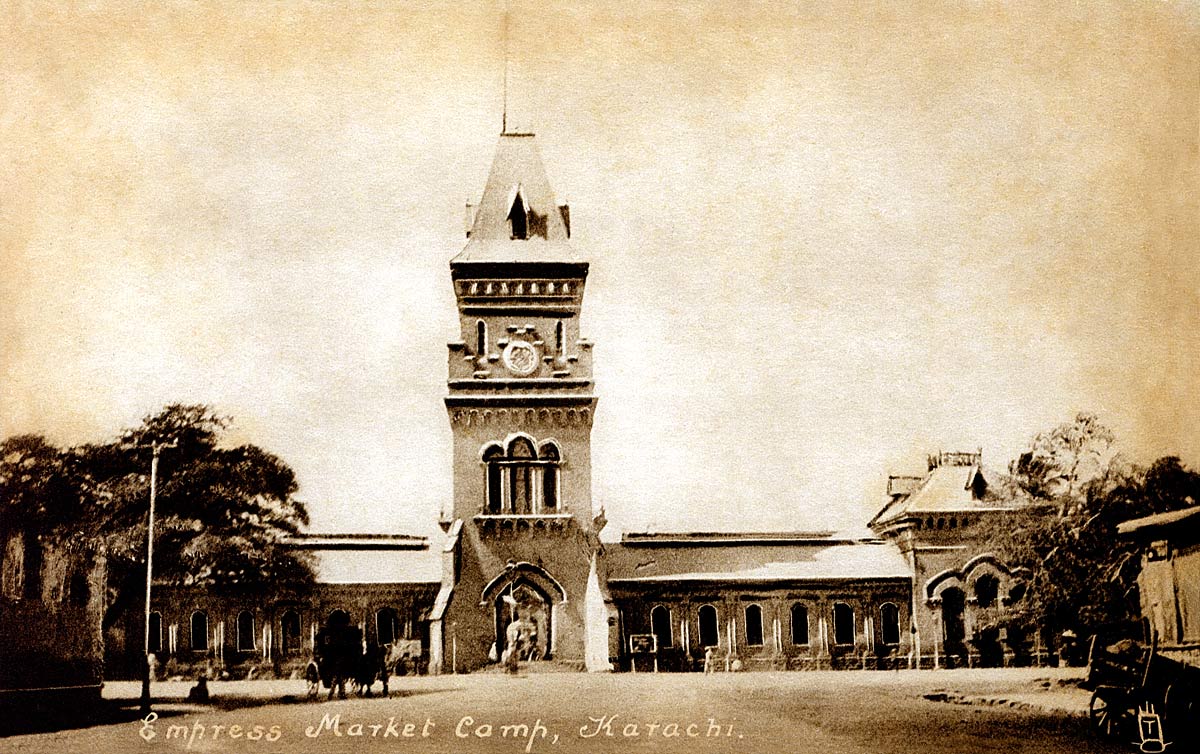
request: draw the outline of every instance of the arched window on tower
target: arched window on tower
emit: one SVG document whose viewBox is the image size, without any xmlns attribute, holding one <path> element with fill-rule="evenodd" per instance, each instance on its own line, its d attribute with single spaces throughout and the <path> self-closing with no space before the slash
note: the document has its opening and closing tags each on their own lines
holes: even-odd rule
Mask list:
<svg viewBox="0 0 1200 754">
<path fill-rule="evenodd" d="M 513 514 L 529 514 L 533 512 L 534 494 L 533 472 L 536 453 L 532 444 L 527 438 L 517 437 L 509 444 L 509 497 Z"/>
<path fill-rule="evenodd" d="M 486 357 L 488 348 L 487 325 L 483 320 L 478 320 L 476 324 L 476 356 L 481 358 Z"/>
<path fill-rule="evenodd" d="M 556 326 L 555 351 L 558 356 L 565 356 L 565 324 L 562 320 L 558 321 Z"/>
<path fill-rule="evenodd" d="M 515 240 L 524 240 L 528 238 L 528 215 L 520 192 L 517 192 L 507 218 L 510 224 L 511 238 Z"/>
<path fill-rule="evenodd" d="M 559 467 L 561 460 L 558 448 L 552 443 L 544 443 L 541 449 L 541 459 L 544 463 L 542 467 L 542 509 L 547 512 L 553 512 L 557 510 L 559 494 Z"/>
<path fill-rule="evenodd" d="M 486 511 L 491 514 L 500 514 L 503 509 L 503 469 L 502 465 L 503 451 L 499 445 L 491 445 L 484 451 L 483 456 L 486 472 L 486 478 L 487 498 Z"/>
<path fill-rule="evenodd" d="M 496 442 L 486 445 L 481 455 L 485 471 L 486 494 L 484 512 L 493 515 L 528 515 L 560 512 L 560 482 L 562 455 L 558 445 L 552 440 L 545 441 L 535 448 L 534 441 L 526 436 L 516 436 L 509 441 L 506 451 Z"/>
</svg>

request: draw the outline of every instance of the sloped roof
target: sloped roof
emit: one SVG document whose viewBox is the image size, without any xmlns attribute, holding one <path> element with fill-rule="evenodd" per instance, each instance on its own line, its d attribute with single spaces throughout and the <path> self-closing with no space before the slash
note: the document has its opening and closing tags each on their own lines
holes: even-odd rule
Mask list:
<svg viewBox="0 0 1200 754">
<path fill-rule="evenodd" d="M 941 466 L 931 471 L 923 483 L 907 497 L 905 509 L 912 512 L 935 512 L 967 510 L 979 507 L 983 501 L 976 498 L 974 490 L 976 475 L 980 473 L 978 466 Z"/>
<path fill-rule="evenodd" d="M 1118 534 L 1125 534 L 1144 533 L 1154 531 L 1161 531 L 1173 528 L 1181 522 L 1189 520 L 1200 515 L 1200 504 L 1184 509 L 1160 513 L 1126 521 L 1118 525 Z M 1195 526 L 1195 521 L 1190 524 Z"/>
<path fill-rule="evenodd" d="M 535 136 L 527 133 L 505 133 L 500 137 L 485 188 L 476 212 L 466 248 L 452 259 L 452 264 L 476 262 L 582 262 L 571 250 L 567 228 L 546 175 Z M 528 213 L 537 217 L 536 229 L 532 227 L 528 239 L 512 239 L 508 217 L 518 193 Z"/>
<path fill-rule="evenodd" d="M 778 536 L 764 541 L 760 535 L 725 535 L 720 539 L 707 539 L 694 535 L 660 535 L 660 542 L 632 541 L 627 536 L 620 544 L 607 546 L 606 555 L 609 583 L 734 582 L 753 583 L 912 578 L 907 562 L 895 546 L 873 538 L 856 540 L 830 537 Z"/>
<path fill-rule="evenodd" d="M 438 583 L 441 579 L 441 562 L 439 549 L 432 549 L 428 538 L 408 535 L 364 534 L 330 534 L 326 535 L 309 535 L 285 540 L 288 546 L 309 552 L 314 556 L 317 584 L 421 584 Z"/>
<path fill-rule="evenodd" d="M 871 522 L 872 526 L 896 520 L 908 515 L 935 513 L 1010 509 L 1003 502 L 987 492 L 986 477 L 978 465 L 942 465 L 932 469 L 919 485 L 909 494 L 898 494 L 888 501 Z M 978 494 L 980 490 L 984 492 L 982 496 Z"/>
</svg>

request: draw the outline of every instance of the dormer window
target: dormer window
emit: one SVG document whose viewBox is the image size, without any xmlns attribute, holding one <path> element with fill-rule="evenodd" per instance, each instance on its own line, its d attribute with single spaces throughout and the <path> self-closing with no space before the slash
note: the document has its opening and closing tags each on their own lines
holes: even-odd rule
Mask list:
<svg viewBox="0 0 1200 754">
<path fill-rule="evenodd" d="M 507 218 L 510 226 L 510 237 L 515 240 L 526 240 L 528 237 L 528 217 L 525 205 L 519 190 L 515 196 Z"/>
</svg>

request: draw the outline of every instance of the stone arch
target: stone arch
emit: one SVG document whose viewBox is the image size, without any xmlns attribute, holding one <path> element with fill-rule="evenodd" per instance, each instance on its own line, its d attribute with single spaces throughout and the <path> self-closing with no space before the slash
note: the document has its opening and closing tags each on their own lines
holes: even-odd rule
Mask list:
<svg viewBox="0 0 1200 754">
<path fill-rule="evenodd" d="M 960 573 L 965 577 L 970 577 L 975 570 L 994 571 L 994 575 L 1007 577 L 1012 575 L 1010 569 L 992 553 L 983 553 L 972 558 L 965 563 L 962 568 Z"/>
<path fill-rule="evenodd" d="M 927 580 L 925 589 L 927 601 L 939 599 L 941 592 L 950 587 L 956 587 L 969 594 L 971 590 L 967 587 L 984 574 L 996 577 L 1002 586 L 1007 584 L 1015 574 L 992 553 L 981 553 L 968 560 L 961 568 L 944 570 Z"/>
<path fill-rule="evenodd" d="M 536 456 L 536 450 L 538 444 L 534 437 L 524 432 L 510 433 L 505 439 L 504 444 L 505 454 L 511 456 L 514 446 L 521 440 L 525 440 L 534 451 Z"/>
<path fill-rule="evenodd" d="M 484 588 L 481 594 L 480 605 L 486 605 L 497 599 L 504 590 L 520 581 L 528 581 L 549 597 L 563 604 L 567 599 L 567 594 L 561 584 L 542 567 L 528 562 L 514 562 L 510 561 L 502 572 L 492 579 Z"/>
<path fill-rule="evenodd" d="M 949 588 L 963 588 L 961 576 L 961 572 L 956 569 L 946 569 L 932 577 L 926 582 L 925 591 L 927 600 L 935 602 L 940 601 L 942 592 Z"/>
<path fill-rule="evenodd" d="M 495 623 L 496 649 L 500 659 L 511 660 L 514 652 L 519 660 L 549 658 L 555 650 L 553 639 L 553 626 L 557 618 L 555 606 L 566 602 L 566 593 L 560 583 L 543 568 L 530 563 L 509 561 L 504 570 L 486 585 L 481 595 L 481 606 L 492 606 Z"/>
</svg>

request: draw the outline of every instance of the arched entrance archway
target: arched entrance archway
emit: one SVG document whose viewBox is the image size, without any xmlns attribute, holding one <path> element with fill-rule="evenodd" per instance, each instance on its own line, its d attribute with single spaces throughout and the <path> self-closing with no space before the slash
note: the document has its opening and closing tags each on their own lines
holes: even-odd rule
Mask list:
<svg viewBox="0 0 1200 754">
<path fill-rule="evenodd" d="M 502 572 L 485 587 L 481 596 L 481 607 L 491 607 L 494 614 L 496 659 L 507 659 L 507 649 L 515 651 L 519 659 L 549 659 L 554 653 L 554 605 L 566 601 L 565 589 L 545 569 L 531 563 L 510 561 Z"/>
<path fill-rule="evenodd" d="M 349 613 L 341 609 L 333 609 L 328 615 L 326 621 L 326 625 L 339 627 L 349 625 L 351 621 Z"/>
<path fill-rule="evenodd" d="M 964 620 L 965 596 L 962 590 L 955 587 L 951 587 L 944 590 L 941 594 L 941 613 L 943 628 L 943 636 L 945 653 L 948 661 L 953 657 L 961 658 L 964 654 L 965 625 Z"/>
<path fill-rule="evenodd" d="M 522 579 L 512 583 L 497 596 L 495 603 L 497 650 L 501 658 L 507 657 L 509 651 L 516 651 L 520 660 L 549 659 L 551 649 L 550 644 L 552 612 L 552 603 L 549 597 L 531 582 Z"/>
</svg>

